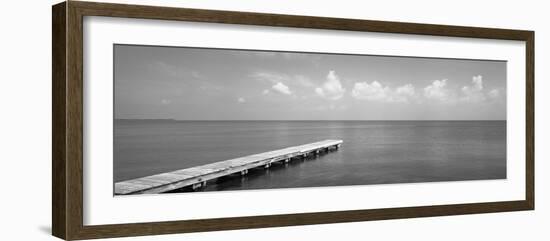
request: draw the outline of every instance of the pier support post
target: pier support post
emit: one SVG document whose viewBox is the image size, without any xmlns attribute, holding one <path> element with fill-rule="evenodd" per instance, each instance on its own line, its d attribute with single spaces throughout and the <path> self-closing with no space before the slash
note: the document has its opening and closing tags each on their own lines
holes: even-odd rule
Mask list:
<svg viewBox="0 0 550 241">
<path fill-rule="evenodd" d="M 163 175 L 159 174 L 115 183 L 115 195 L 124 195 L 138 193 L 162 193 L 172 191 L 176 189 L 183 188 L 187 191 L 193 190 L 200 191 L 207 187 L 209 181 L 216 179 L 223 181 L 221 178 L 228 176 L 228 178 L 238 178 L 243 182 L 251 178 L 247 176 L 250 169 L 256 177 L 258 171 L 262 170 L 263 175 L 271 172 L 270 168 L 274 162 L 276 170 L 283 165 L 288 168 L 290 162 L 295 162 L 301 159 L 302 166 L 316 157 L 321 158 L 321 155 L 327 154 L 340 148 L 343 144 L 343 140 L 326 140 L 323 141 L 266 152 L 234 159 L 168 172 Z M 293 163 L 292 166 L 300 166 L 300 163 Z"/>
<path fill-rule="evenodd" d="M 202 185 L 202 183 L 196 183 L 192 185 L 192 189 L 195 190 L 201 187 Z"/>
</svg>

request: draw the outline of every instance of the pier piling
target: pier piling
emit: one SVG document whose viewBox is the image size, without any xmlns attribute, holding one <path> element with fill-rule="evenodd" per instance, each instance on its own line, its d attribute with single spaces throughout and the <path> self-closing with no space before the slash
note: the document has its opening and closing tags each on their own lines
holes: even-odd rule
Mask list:
<svg viewBox="0 0 550 241">
<path fill-rule="evenodd" d="M 310 153 L 319 155 L 321 151 L 326 150 L 327 154 L 332 149 L 337 151 L 343 142 L 342 140 L 327 140 L 318 142 L 297 146 L 282 149 L 238 158 L 174 171 L 115 183 L 115 194 L 120 195 L 149 193 L 150 194 L 167 192 L 185 187 L 190 187 L 194 190 L 207 186 L 207 181 L 239 172 L 241 176 L 245 176 L 250 168 L 263 167 L 268 170 L 273 162 L 283 162 L 286 167 L 293 158 L 300 158 L 304 161 Z"/>
</svg>

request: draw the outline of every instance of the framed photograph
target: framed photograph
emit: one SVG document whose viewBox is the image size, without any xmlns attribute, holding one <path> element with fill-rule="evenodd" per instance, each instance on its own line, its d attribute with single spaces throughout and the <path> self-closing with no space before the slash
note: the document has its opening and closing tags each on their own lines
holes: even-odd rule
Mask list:
<svg viewBox="0 0 550 241">
<path fill-rule="evenodd" d="M 69 240 L 361 221 L 528 210 L 534 210 L 534 32 L 530 31 L 317 17 L 68 1 L 53 6 L 53 130 L 52 231 L 55 236 Z"/>
</svg>

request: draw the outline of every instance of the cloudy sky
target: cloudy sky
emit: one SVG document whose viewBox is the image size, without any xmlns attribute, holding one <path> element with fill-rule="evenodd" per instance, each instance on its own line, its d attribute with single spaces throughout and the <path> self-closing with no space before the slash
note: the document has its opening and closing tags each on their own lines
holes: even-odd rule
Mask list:
<svg viewBox="0 0 550 241">
<path fill-rule="evenodd" d="M 124 119 L 234 120 L 501 120 L 506 119 L 506 62 L 500 61 L 465 60 L 376 56 L 278 52 L 120 45 L 115 45 L 115 118 Z"/>
</svg>

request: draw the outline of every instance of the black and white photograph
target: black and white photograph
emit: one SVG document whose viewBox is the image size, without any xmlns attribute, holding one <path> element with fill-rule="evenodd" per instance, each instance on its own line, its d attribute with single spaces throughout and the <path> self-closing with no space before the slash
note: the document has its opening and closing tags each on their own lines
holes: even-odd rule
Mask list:
<svg viewBox="0 0 550 241">
<path fill-rule="evenodd" d="M 179 46 L 155 46 L 114 44 L 114 195 L 319 187 L 506 179 L 506 61 L 479 59 L 455 59 L 406 56 L 384 56 L 351 54 L 203 48 Z"/>
<path fill-rule="evenodd" d="M 0 240 L 54 241 L 58 240 L 259 241 L 295 240 L 299 237 L 317 241 L 403 240 L 408 241 L 549 240 L 550 206 L 550 158 L 550 125 L 550 93 L 550 54 L 550 15 L 546 1 L 418 1 L 396 0 L 388 1 L 238 0 L 232 1 L 114 0 L 32 0 L 24 1 L 5 1 L 2 15 L 2 63 L 0 137 L 2 200 L 0 207 Z"/>
</svg>

